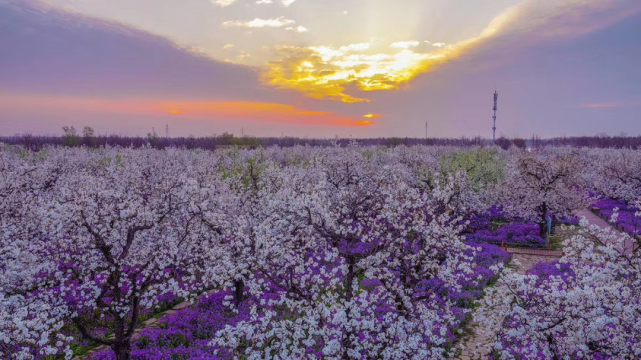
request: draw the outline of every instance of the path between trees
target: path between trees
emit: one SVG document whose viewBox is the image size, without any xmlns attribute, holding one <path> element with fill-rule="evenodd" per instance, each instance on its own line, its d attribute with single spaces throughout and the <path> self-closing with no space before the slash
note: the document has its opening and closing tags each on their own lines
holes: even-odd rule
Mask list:
<svg viewBox="0 0 641 360">
<path fill-rule="evenodd" d="M 597 225 L 599 228 L 604 229 L 609 228 L 613 229 L 616 233 L 620 234 L 622 233 L 611 225 L 588 209 L 582 209 L 575 212 L 576 216 L 580 218 L 585 216 L 590 225 Z M 635 249 L 636 243 L 631 239 L 625 241 L 625 253 L 628 254 L 632 252 Z"/>
<path fill-rule="evenodd" d="M 461 340 L 464 347 L 458 354 L 450 359 L 471 360 L 487 360 L 490 353 L 490 349 L 495 339 L 495 335 L 499 329 L 494 328 L 486 329 L 482 329 L 476 322 L 472 321 L 466 326 L 472 332 Z M 514 249 L 520 251 L 516 252 L 512 252 L 512 259 L 511 263 L 514 270 L 520 274 L 524 274 L 536 264 L 542 261 L 547 262 L 552 261 L 561 257 L 561 252 L 555 251 L 535 250 L 539 252 L 546 252 L 545 254 L 527 253 L 527 249 Z M 513 259 L 517 259 L 520 265 L 516 265 Z"/>
<path fill-rule="evenodd" d="M 470 333 L 462 338 L 462 343 L 464 347 L 457 355 L 452 357 L 452 359 L 468 360 L 487 359 L 490 353 L 490 347 L 493 342 L 498 329 L 482 329 L 473 321 L 468 324 L 467 328 Z M 512 264 L 514 270 L 520 274 L 524 274 L 535 265 L 539 262 L 548 262 L 559 258 L 563 255 L 561 251 L 531 249 L 509 248 L 506 250 L 512 254 L 512 260 L 517 259 L 520 265 Z M 585 217 L 591 225 L 593 224 L 602 229 L 610 228 L 620 234 L 620 232 L 588 209 L 583 209 L 575 212 L 576 216 L 580 218 Z M 630 252 L 634 249 L 635 243 L 631 241 L 626 241 L 625 245 L 626 253 Z"/>
</svg>

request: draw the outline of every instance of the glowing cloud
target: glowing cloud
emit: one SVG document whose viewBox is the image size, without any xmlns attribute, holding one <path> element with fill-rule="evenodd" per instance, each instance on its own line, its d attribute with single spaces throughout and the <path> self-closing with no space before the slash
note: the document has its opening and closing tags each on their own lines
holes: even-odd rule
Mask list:
<svg viewBox="0 0 641 360">
<path fill-rule="evenodd" d="M 278 28 L 286 26 L 295 24 L 294 20 L 287 19 L 281 16 L 277 18 L 271 19 L 266 19 L 256 18 L 250 21 L 227 21 L 222 23 L 223 26 L 230 27 L 237 27 L 258 28 L 262 28 L 266 27 L 271 28 Z"/>
<path fill-rule="evenodd" d="M 365 118 L 371 119 L 375 118 L 379 118 L 383 116 L 379 114 L 374 114 L 370 113 L 362 116 Z"/>
<path fill-rule="evenodd" d="M 398 89 L 421 73 L 430 71 L 436 66 L 458 57 L 484 40 L 492 37 L 514 19 L 516 12 L 514 8 L 497 17 L 476 37 L 445 47 L 439 47 L 427 53 L 417 52 L 410 49 L 419 45 L 418 41 L 395 42 L 391 46 L 392 52 L 373 52 L 367 43 L 346 45 L 341 47 L 317 46 L 302 47 L 296 46 L 275 46 L 278 59 L 270 62 L 264 74 L 265 81 L 279 88 L 297 90 L 312 98 L 332 100 L 348 103 L 367 102 L 367 98 L 352 93 L 361 92 Z"/>
<path fill-rule="evenodd" d="M 204 121 L 229 120 L 233 119 L 296 125 L 325 126 L 348 127 L 374 125 L 374 121 L 355 118 L 326 111 L 316 111 L 285 104 L 254 101 L 226 100 L 203 101 L 197 100 L 149 100 L 145 99 L 127 100 L 113 100 L 76 97 L 7 95 L 0 98 L 0 106 L 32 107 L 35 103 L 42 109 L 53 112 L 64 111 L 73 111 L 110 114 L 127 116 L 134 115 L 182 116 Z"/>
<path fill-rule="evenodd" d="M 368 91 L 390 90 L 399 88 L 420 74 L 431 71 L 439 65 L 457 58 L 491 39 L 501 36 L 512 35 L 509 39 L 521 38 L 523 34 L 529 34 L 535 32 L 536 36 L 525 37 L 531 41 L 537 41 L 542 38 L 585 33 L 597 29 L 637 11 L 636 8 L 621 14 L 617 14 L 596 24 L 588 20 L 604 8 L 613 7 L 614 2 L 610 0 L 599 1 L 575 0 L 548 2 L 530 0 L 508 9 L 494 18 L 477 36 L 451 44 L 423 42 L 433 45 L 426 53 L 414 49 L 421 43 L 414 40 L 393 43 L 387 51 L 375 52 L 365 45 L 357 44 L 336 47 L 324 46 L 276 46 L 276 59 L 270 62 L 264 74 L 265 81 L 279 88 L 297 90 L 312 98 L 333 100 L 349 103 L 369 101 L 363 94 Z M 568 21 L 567 13 L 570 6 L 573 11 L 572 21 Z"/>
<path fill-rule="evenodd" d="M 283 6 L 287 7 L 294 3 L 297 0 L 282 0 L 281 2 Z"/>
<path fill-rule="evenodd" d="M 208 118 L 242 119 L 295 124 L 330 126 L 359 126 L 374 125 L 373 121 L 357 119 L 329 112 L 308 110 L 285 104 L 243 101 L 163 101 L 144 101 L 111 105 L 116 108 L 137 113 L 168 114 Z"/>
<path fill-rule="evenodd" d="M 234 119 L 297 125 L 348 127 L 374 125 L 373 121 L 360 119 L 325 111 L 316 111 L 285 104 L 254 101 L 226 100 L 201 101 L 197 100 L 149 100 L 145 99 L 121 100 L 94 99 L 77 97 L 35 96 L 9 95 L 0 97 L 0 107 L 8 105 L 12 106 L 31 107 L 36 104 L 43 109 L 54 112 L 61 111 L 74 111 L 111 114 L 116 115 L 147 115 L 191 117 L 196 120 L 209 121 Z"/>
</svg>

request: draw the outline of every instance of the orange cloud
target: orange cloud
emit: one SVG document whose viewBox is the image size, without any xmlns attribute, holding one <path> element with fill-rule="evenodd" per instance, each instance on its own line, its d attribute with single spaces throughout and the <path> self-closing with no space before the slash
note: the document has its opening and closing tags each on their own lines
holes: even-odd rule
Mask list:
<svg viewBox="0 0 641 360">
<path fill-rule="evenodd" d="M 165 116 L 178 115 L 188 117 L 211 119 L 237 119 L 301 125 L 328 126 L 360 126 L 373 125 L 373 121 L 360 119 L 325 111 L 316 111 L 285 104 L 249 101 L 205 101 L 183 100 L 121 100 L 91 99 L 72 97 L 26 96 L 8 96 L 1 97 L 0 106 L 4 103 L 16 106 L 32 106 L 36 104 L 41 107 L 46 107 L 53 110 L 59 109 L 124 114 L 140 114 Z"/>
<path fill-rule="evenodd" d="M 371 113 L 363 115 L 364 118 L 368 118 L 370 119 L 382 117 L 382 115 L 380 114 L 374 114 Z"/>
<path fill-rule="evenodd" d="M 186 116 L 234 119 L 253 119 L 261 121 L 280 122 L 315 125 L 334 126 L 355 126 L 372 125 L 373 121 L 365 121 L 325 111 L 317 111 L 299 108 L 291 105 L 271 103 L 244 101 L 170 101 L 160 100 L 158 101 L 147 101 L 118 105 L 126 109 L 136 112 L 164 114 L 178 114 Z"/>
</svg>

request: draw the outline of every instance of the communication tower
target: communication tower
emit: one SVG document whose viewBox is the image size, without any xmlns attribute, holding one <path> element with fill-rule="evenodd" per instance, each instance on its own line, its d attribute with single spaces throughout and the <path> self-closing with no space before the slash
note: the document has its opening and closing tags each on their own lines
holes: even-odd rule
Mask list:
<svg viewBox="0 0 641 360">
<path fill-rule="evenodd" d="M 495 89 L 494 96 L 494 103 L 493 112 L 494 110 L 493 119 L 493 128 L 492 126 L 493 132 L 493 140 L 495 143 L 496 139 L 495 135 L 496 133 L 496 113 L 498 109 L 498 93 Z"/>
</svg>

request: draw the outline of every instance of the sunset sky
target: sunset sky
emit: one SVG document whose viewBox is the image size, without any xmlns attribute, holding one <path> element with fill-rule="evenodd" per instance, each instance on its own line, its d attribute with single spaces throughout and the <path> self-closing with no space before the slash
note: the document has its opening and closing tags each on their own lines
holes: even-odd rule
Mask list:
<svg viewBox="0 0 641 360">
<path fill-rule="evenodd" d="M 227 132 L 259 136 L 356 137 L 424 137 L 426 121 L 430 137 L 491 136 L 492 96 L 495 89 L 500 93 L 496 133 L 512 137 L 611 134 L 641 135 L 641 1 L 637 0 L 51 0 L 0 0 L 0 136 L 19 133 L 60 134 L 62 125 L 91 126 L 100 134 L 144 135 L 154 129 L 163 134 L 167 123 L 172 136 L 203 136 Z"/>
</svg>

